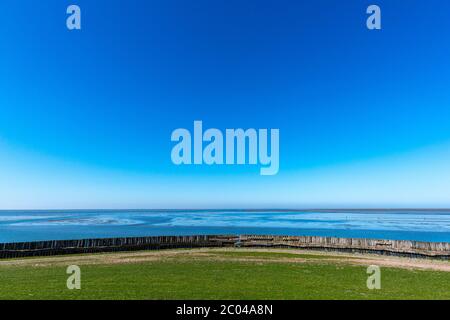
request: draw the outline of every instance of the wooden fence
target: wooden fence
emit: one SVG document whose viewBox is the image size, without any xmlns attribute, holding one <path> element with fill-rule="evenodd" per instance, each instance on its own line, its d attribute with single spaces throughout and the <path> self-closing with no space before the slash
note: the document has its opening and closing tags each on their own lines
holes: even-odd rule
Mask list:
<svg viewBox="0 0 450 320">
<path fill-rule="evenodd" d="M 220 242 L 214 243 L 210 241 L 210 236 L 204 235 L 198 236 L 166 236 L 144 237 L 112 238 L 72 240 L 59 240 L 30 242 L 8 243 L 0 244 L 0 258 L 9 258 L 35 256 L 43 256 L 69 254 L 107 252 L 145 250 L 154 250 L 178 248 L 186 248 L 213 247 L 221 244 Z"/>
<path fill-rule="evenodd" d="M 427 242 L 396 240 L 386 240 L 343 238 L 310 236 L 273 236 L 251 235 L 234 236 L 220 235 L 199 235 L 195 236 L 164 236 L 94 239 L 72 240 L 38 241 L 34 242 L 0 243 L 0 258 L 10 258 L 34 256 L 43 256 L 69 254 L 106 252 L 167 249 L 178 248 L 223 247 L 266 247 L 306 249 L 349 252 L 369 253 L 415 257 L 436 258 L 450 260 L 450 243 L 444 242 Z"/>
<path fill-rule="evenodd" d="M 349 252 L 370 253 L 386 255 L 392 255 L 412 257 L 419 257 L 434 258 L 450 260 L 450 243 L 446 242 L 426 242 L 403 240 L 384 240 L 357 238 L 343 238 L 331 237 L 309 236 L 264 236 L 254 235 L 252 236 L 240 236 L 240 240 L 237 244 L 243 247 L 269 247 L 292 248 L 333 251 Z"/>
</svg>

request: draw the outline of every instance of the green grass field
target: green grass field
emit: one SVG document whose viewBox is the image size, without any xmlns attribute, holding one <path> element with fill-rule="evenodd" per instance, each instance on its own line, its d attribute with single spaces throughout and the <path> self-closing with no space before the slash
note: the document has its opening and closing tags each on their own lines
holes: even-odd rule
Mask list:
<svg viewBox="0 0 450 320">
<path fill-rule="evenodd" d="M 179 250 L 176 254 L 136 253 L 69 256 L 32 259 L 22 259 L 19 264 L 13 260 L 0 262 L 0 299 L 450 299 L 450 272 L 440 271 L 423 271 L 386 267 L 382 267 L 381 280 L 382 286 L 381 290 L 369 290 L 366 285 L 367 276 L 367 266 L 352 264 L 338 256 L 315 254 L 298 254 L 282 252 L 265 252 L 242 250 L 221 251 L 213 250 L 194 254 L 189 250 Z M 81 269 L 81 290 L 69 290 L 66 286 L 67 275 L 66 271 L 67 265 L 78 263 Z"/>
</svg>

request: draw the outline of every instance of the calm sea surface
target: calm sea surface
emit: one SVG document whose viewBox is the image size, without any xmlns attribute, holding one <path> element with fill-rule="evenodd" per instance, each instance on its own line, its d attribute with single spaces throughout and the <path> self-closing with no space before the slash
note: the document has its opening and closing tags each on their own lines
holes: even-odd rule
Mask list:
<svg viewBox="0 0 450 320">
<path fill-rule="evenodd" d="M 425 210 L 421 211 L 372 210 L 362 211 L 270 211 L 210 211 L 206 210 L 191 211 L 115 210 L 114 211 L 100 210 L 64 211 L 50 210 L 52 211 L 0 211 L 0 243 L 42 240 L 74 239 L 116 237 L 165 235 L 227 234 L 309 235 L 387 239 L 396 239 L 450 242 L 450 211 Z"/>
</svg>

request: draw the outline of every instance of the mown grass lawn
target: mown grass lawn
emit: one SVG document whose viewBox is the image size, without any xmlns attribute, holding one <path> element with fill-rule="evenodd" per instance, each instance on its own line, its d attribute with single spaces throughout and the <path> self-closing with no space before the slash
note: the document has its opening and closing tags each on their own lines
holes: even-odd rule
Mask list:
<svg viewBox="0 0 450 320">
<path fill-rule="evenodd" d="M 450 299 L 450 272 L 420 271 L 382 267 L 381 290 L 369 290 L 366 285 L 367 275 L 365 266 L 353 266 L 348 264 L 332 263 L 312 257 L 306 263 L 271 261 L 271 257 L 279 258 L 281 254 L 243 252 L 235 253 L 215 253 L 211 256 L 192 259 L 185 255 L 168 259 L 134 263 L 81 265 L 81 290 L 68 290 L 66 286 L 66 266 L 59 265 L 41 266 L 0 266 L 0 299 Z M 303 259 L 309 259 L 308 255 L 295 255 Z M 281 256 L 289 258 L 290 254 Z M 255 257 L 259 259 L 252 261 Z"/>
</svg>

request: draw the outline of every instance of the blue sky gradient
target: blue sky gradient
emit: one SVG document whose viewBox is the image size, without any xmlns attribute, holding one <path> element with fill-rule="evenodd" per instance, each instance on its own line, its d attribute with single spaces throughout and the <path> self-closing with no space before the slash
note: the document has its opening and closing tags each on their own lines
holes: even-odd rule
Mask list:
<svg viewBox="0 0 450 320">
<path fill-rule="evenodd" d="M 299 1 L 229 0 L 163 1 L 5 0 L 0 3 L 1 20 L 0 81 L 0 208 L 217 208 L 390 207 L 450 207 L 450 42 L 446 40 L 450 32 L 450 3 L 439 0 L 340 1 L 336 0 Z M 274 177 L 260 176 L 258 166 L 174 166 L 170 160 L 172 130 L 182 127 L 191 129 L 194 120 L 202 120 L 206 128 L 280 128 L 280 173 Z M 82 9 L 82 31 L 69 31 L 66 27 L 66 7 L 77 3 Z M 382 31 L 369 31 L 366 27 L 366 7 L 377 3 L 382 9 Z"/>
</svg>

